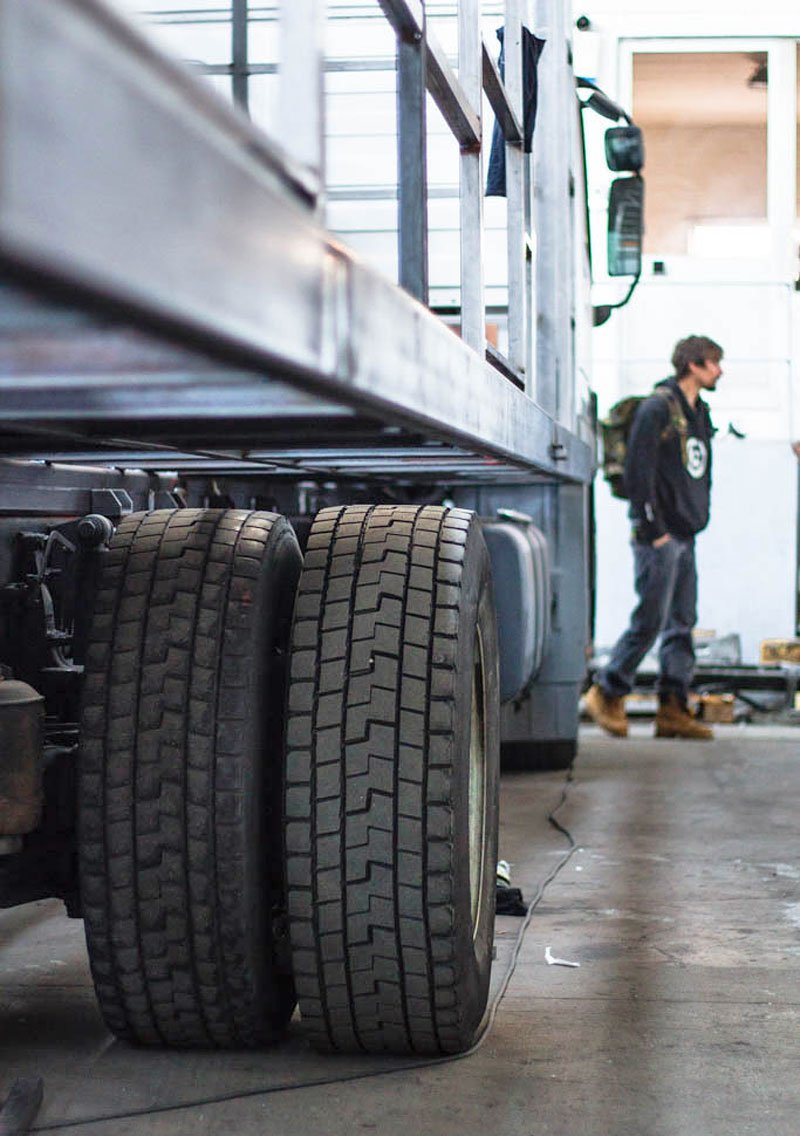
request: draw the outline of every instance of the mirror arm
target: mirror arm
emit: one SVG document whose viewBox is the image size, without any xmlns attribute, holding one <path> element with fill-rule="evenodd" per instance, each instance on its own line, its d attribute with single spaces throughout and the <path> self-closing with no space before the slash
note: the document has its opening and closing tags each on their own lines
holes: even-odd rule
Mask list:
<svg viewBox="0 0 800 1136">
<path fill-rule="evenodd" d="M 617 310 L 627 305 L 631 298 L 640 280 L 641 274 L 641 270 L 633 279 L 626 294 L 622 300 L 613 304 L 593 305 L 593 327 L 602 326 L 610 317 L 612 311 Z"/>
<path fill-rule="evenodd" d="M 580 100 L 581 109 L 590 108 L 603 117 L 615 122 L 624 119 L 628 124 L 632 124 L 632 120 L 629 114 L 609 97 L 593 80 L 579 76 L 576 80 L 576 88 L 590 90 L 594 93 L 586 101 Z"/>
</svg>

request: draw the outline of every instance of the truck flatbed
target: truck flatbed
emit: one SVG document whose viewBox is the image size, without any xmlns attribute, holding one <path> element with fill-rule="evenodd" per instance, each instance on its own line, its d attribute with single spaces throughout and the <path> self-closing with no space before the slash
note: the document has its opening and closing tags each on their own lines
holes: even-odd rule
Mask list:
<svg viewBox="0 0 800 1136">
<path fill-rule="evenodd" d="M 381 469 L 480 482 L 531 471 L 585 483 L 593 471 L 593 451 L 419 304 L 333 239 L 314 220 L 307 189 L 280 152 L 243 117 L 210 97 L 200 81 L 167 60 L 97 0 L 1 0 L 0 101 L 4 120 L 0 169 L 0 268 L 4 313 L 0 330 L 0 390 L 3 408 L 0 453 L 75 453 L 78 461 L 95 447 L 111 459 L 153 465 L 149 447 L 161 447 L 171 463 L 248 461 L 316 473 L 360 471 L 375 461 Z M 325 460 L 325 450 L 341 450 L 335 462 Z"/>
</svg>

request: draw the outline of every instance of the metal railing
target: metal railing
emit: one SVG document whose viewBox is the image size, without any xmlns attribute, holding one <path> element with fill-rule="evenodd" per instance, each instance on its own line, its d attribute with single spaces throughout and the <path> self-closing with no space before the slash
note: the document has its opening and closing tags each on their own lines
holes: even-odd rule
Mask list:
<svg viewBox="0 0 800 1136">
<path fill-rule="evenodd" d="M 457 7 L 459 52 L 457 73 L 427 23 L 424 4 L 418 0 L 376 0 L 397 39 L 398 282 L 421 302 L 428 304 L 428 189 L 426 169 L 426 92 L 431 94 L 460 150 L 460 194 L 459 198 L 461 334 L 464 341 L 535 397 L 533 295 L 535 275 L 529 265 L 532 214 L 528 157 L 524 152 L 522 39 L 524 0 L 505 0 L 505 80 L 481 36 L 480 0 L 459 0 Z M 324 184 L 324 137 L 322 79 L 325 64 L 322 37 L 324 0 L 292 0 L 281 5 L 282 44 L 281 48 L 278 140 L 284 148 L 313 172 L 322 195 Z M 506 152 L 508 327 L 508 359 L 486 349 L 483 262 L 484 155 L 490 134 L 484 129 L 481 94 L 485 92 L 505 138 Z"/>
<path fill-rule="evenodd" d="M 555 300 L 568 297 L 570 252 L 565 225 L 541 223 L 536 270 L 546 269 L 537 315 L 538 389 L 534 398 L 524 395 L 515 372 L 456 338 L 442 320 L 318 224 L 313 212 L 322 195 L 321 163 L 316 175 L 174 61 L 106 0 L 0 0 L 0 92 L 5 160 L 0 166 L 0 282 L 14 291 L 25 280 L 25 308 L 39 314 L 44 328 L 61 328 L 66 304 L 70 331 L 55 355 L 31 355 L 27 320 L 6 322 L 0 448 L 8 454 L 86 452 L 108 445 L 239 462 L 274 465 L 272 454 L 303 453 L 314 476 L 340 476 L 339 454 L 349 449 L 420 452 L 412 476 L 452 483 L 528 482 L 532 476 L 586 484 L 593 472 L 590 439 L 556 414 L 540 394 L 572 379 L 569 318 L 554 323 Z M 548 190 L 566 191 L 559 164 L 547 162 L 537 185 L 537 218 Z M 538 143 L 565 132 L 555 96 L 540 122 Z M 373 11 L 391 57 L 395 37 L 376 2 Z M 143 358 L 139 336 L 155 334 L 159 360 Z M 555 44 L 561 33 L 540 17 L 539 29 Z M 567 56 L 551 51 L 547 60 L 565 69 Z M 321 449 L 332 458 L 322 475 L 318 460 Z M 111 358 L 99 349 L 111 338 Z"/>
</svg>

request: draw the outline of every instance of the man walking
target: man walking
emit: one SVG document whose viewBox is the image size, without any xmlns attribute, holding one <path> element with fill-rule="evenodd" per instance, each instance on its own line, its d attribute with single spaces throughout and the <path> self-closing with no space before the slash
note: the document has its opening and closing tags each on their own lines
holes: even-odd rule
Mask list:
<svg viewBox="0 0 800 1136">
<path fill-rule="evenodd" d="M 714 390 L 721 375 L 722 348 L 708 337 L 692 335 L 678 342 L 671 357 L 675 376 L 658 384 L 652 395 L 641 403 L 636 412 L 626 453 L 625 482 L 633 525 L 635 587 L 639 601 L 630 618 L 630 625 L 617 642 L 608 663 L 586 695 L 585 706 L 591 717 L 609 733 L 623 738 L 629 732 L 623 699 L 631 691 L 638 666 L 660 634 L 658 695 L 659 705 L 655 721 L 655 736 L 707 740 L 714 736 L 710 728 L 697 721 L 687 710 L 687 696 L 694 672 L 692 630 L 696 622 L 697 583 L 694 536 L 708 525 L 713 430 L 709 410 L 699 393 Z"/>
</svg>

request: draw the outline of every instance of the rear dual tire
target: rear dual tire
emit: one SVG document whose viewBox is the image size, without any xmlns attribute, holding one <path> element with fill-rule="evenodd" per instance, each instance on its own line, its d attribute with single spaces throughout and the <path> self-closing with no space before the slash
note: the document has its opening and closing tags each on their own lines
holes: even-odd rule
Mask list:
<svg viewBox="0 0 800 1136">
<path fill-rule="evenodd" d="M 147 1045 L 245 1047 L 270 1042 L 281 1034 L 295 1005 L 285 928 L 279 810 L 286 647 L 301 557 L 292 529 L 284 518 L 269 513 L 184 509 L 137 514 L 122 519 L 104 559 L 86 662 L 79 769 L 79 861 L 82 903 L 91 966 L 99 1003 L 108 1027 L 119 1037 Z"/>
<path fill-rule="evenodd" d="M 284 668 L 302 558 L 286 520 L 270 514 L 188 509 L 135 515 L 122 520 L 104 558 L 86 664 L 79 771 L 79 848 L 81 891 L 91 966 L 101 1010 L 110 1029 L 121 1038 L 150 1046 L 258 1046 L 281 1035 L 294 1006 L 293 973 L 306 1028 L 318 1047 L 373 1052 L 453 1054 L 473 1043 L 487 1000 L 492 947 L 497 829 L 498 664 L 488 555 L 476 519 L 462 510 L 380 506 L 325 510 L 313 524 L 296 604 L 287 709 Z M 281 822 L 282 732 L 287 721 L 285 824 Z M 291 953 L 285 914 L 291 912 Z"/>
<path fill-rule="evenodd" d="M 293 967 L 301 1014 L 313 1041 L 318 1047 L 352 1051 L 437 1054 L 460 1052 L 473 1043 L 486 1007 L 492 951 L 497 830 L 498 740 L 498 662 L 488 554 L 475 516 L 464 511 L 427 506 L 352 506 L 320 512 L 309 536 L 293 624 L 287 730 L 286 795 L 286 861 Z"/>
</svg>

